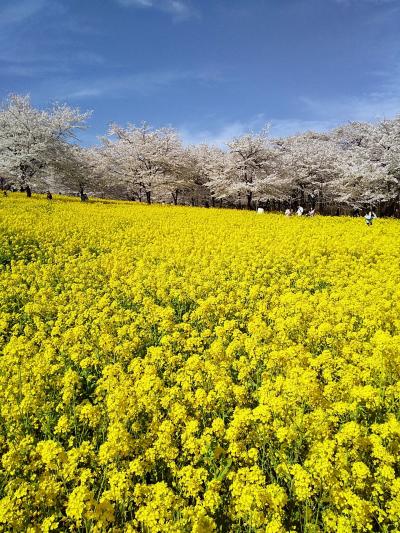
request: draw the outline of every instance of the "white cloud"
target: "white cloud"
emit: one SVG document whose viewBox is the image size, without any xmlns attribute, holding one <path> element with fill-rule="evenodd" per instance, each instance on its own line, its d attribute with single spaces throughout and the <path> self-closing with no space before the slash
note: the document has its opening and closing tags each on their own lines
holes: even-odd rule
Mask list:
<svg viewBox="0 0 400 533">
<path fill-rule="evenodd" d="M 303 97 L 301 100 L 305 106 L 306 110 L 319 120 L 336 120 L 337 122 L 356 121 L 374 121 L 385 118 L 391 118 L 400 114 L 400 65 L 391 65 L 391 67 L 374 74 L 379 78 L 375 90 L 362 93 L 356 96 L 331 98 L 315 98 Z"/>
<path fill-rule="evenodd" d="M 99 54 L 88 49 L 79 49 L 75 33 L 80 32 L 89 33 L 90 29 L 86 23 L 75 16 L 62 0 L 0 0 L 0 75 L 21 78 L 51 79 L 55 76 L 68 75 L 77 70 L 76 66 L 84 66 L 100 65 L 104 63 L 104 58 Z M 44 35 L 48 35 L 48 42 L 41 46 L 32 46 L 32 40 L 36 44 L 36 39 L 33 35 L 40 34 L 39 39 Z M 20 30 L 28 33 L 29 37 L 21 38 Z M 65 54 L 66 45 L 70 46 L 71 53 Z"/>
<path fill-rule="evenodd" d="M 22 0 L 14 2 L 9 2 L 0 9 L 0 26 L 4 26 L 21 23 L 35 15 L 45 7 L 47 3 L 47 0 Z"/>
<path fill-rule="evenodd" d="M 154 71 L 118 76 L 117 75 L 107 76 L 90 80 L 72 80 L 64 82 L 59 86 L 54 86 L 52 89 L 53 93 L 60 99 L 80 99 L 84 98 L 105 96 L 118 98 L 127 93 L 136 93 L 145 96 L 179 82 L 188 81 L 192 81 L 201 83 L 208 82 L 216 82 L 221 81 L 217 73 L 203 69 L 204 70 L 174 70 Z"/>
<path fill-rule="evenodd" d="M 205 117 L 209 124 L 218 123 L 214 128 L 205 128 L 198 124 L 188 123 L 182 124 L 177 128 L 180 133 L 185 144 L 208 144 L 218 146 L 224 148 L 227 141 L 250 132 L 254 132 L 259 131 L 270 124 L 263 113 L 259 113 L 250 118 L 247 121 L 239 120 L 226 121 L 216 120 L 215 116 L 210 115 Z"/>
<path fill-rule="evenodd" d="M 379 5 L 388 4 L 392 4 L 397 2 L 397 0 L 333 0 L 337 3 L 346 5 L 361 4 L 374 4 Z"/>
<path fill-rule="evenodd" d="M 303 97 L 299 99 L 304 105 L 303 113 L 307 112 L 313 119 L 321 121 L 335 121 L 339 123 L 350 121 L 374 121 L 386 118 L 391 118 L 400 114 L 400 64 L 398 59 L 400 51 L 399 47 L 393 47 L 393 53 L 390 59 L 386 57 L 386 62 L 382 61 L 382 65 L 381 69 L 369 73 L 371 77 L 375 77 L 374 89 L 367 91 L 360 91 L 359 94 L 346 97 L 342 95 L 330 98 L 324 97 Z"/>
<path fill-rule="evenodd" d="M 400 113 L 400 94 L 390 94 L 376 92 L 355 97 L 344 98 L 331 100 L 327 99 L 318 99 L 302 98 L 303 103 L 312 114 L 326 120 L 331 120 L 335 117 L 338 122 L 353 121 L 375 121 L 380 119 L 394 117 Z"/>
<path fill-rule="evenodd" d="M 83 99 L 101 96 L 103 93 L 101 88 L 91 87 L 83 87 L 80 89 L 78 89 L 69 93 L 68 95 L 64 95 L 63 98 L 67 97 L 66 96 L 70 99 Z"/>
<path fill-rule="evenodd" d="M 76 55 L 75 60 L 81 64 L 88 65 L 100 65 L 105 63 L 105 61 L 104 57 L 100 54 L 86 50 L 80 50 Z"/>
<path fill-rule="evenodd" d="M 12 64 L 1 65 L 1 73 L 22 78 L 31 78 L 55 75 L 63 74 L 67 74 L 71 72 L 71 70 L 67 65 L 63 64 L 44 64 L 40 63 L 34 64 L 20 63 L 22 64 L 14 63 L 10 63 Z"/>
<path fill-rule="evenodd" d="M 129 7 L 145 9 L 153 9 L 171 14 L 175 20 L 182 20 L 198 16 L 198 12 L 187 0 L 116 0 L 118 4 L 124 7 Z"/>
<path fill-rule="evenodd" d="M 180 134 L 183 140 L 186 145 L 205 144 L 214 145 L 223 148 L 225 147 L 227 141 L 235 137 L 242 135 L 247 131 L 249 131 L 248 125 L 239 121 L 235 121 L 226 124 L 216 130 L 202 129 L 198 129 L 185 125 L 178 128 Z"/>
<path fill-rule="evenodd" d="M 326 131 L 333 128 L 338 125 L 338 122 L 333 119 L 323 120 L 308 120 L 293 118 L 287 118 L 285 119 L 271 119 L 270 124 L 270 135 L 274 138 L 291 136 L 308 131 Z"/>
<path fill-rule="evenodd" d="M 104 59 L 101 55 L 85 50 L 77 51 L 73 58 L 61 56 L 55 52 L 53 53 L 30 54 L 29 51 L 20 52 L 18 48 L 10 49 L 3 49 L 0 53 L 0 70 L 3 75 L 8 75 L 23 78 L 42 78 L 46 76 L 59 75 L 69 75 L 75 71 L 77 65 L 86 66 L 96 66 L 104 64 Z"/>
<path fill-rule="evenodd" d="M 153 0 L 118 0 L 118 2 L 122 5 L 126 7 L 134 6 L 139 7 L 153 7 Z"/>
<path fill-rule="evenodd" d="M 337 121 L 331 120 L 305 120 L 297 118 L 271 118 L 268 122 L 263 114 L 259 114 L 248 121 L 235 121 L 227 122 L 215 129 L 208 129 L 186 125 L 182 125 L 178 128 L 183 140 L 186 145 L 197 144 L 205 144 L 214 145 L 222 148 L 226 147 L 226 143 L 233 138 L 243 135 L 247 133 L 260 131 L 267 123 L 269 126 L 269 131 L 271 138 L 285 137 L 308 131 L 326 131 L 338 125 Z"/>
</svg>

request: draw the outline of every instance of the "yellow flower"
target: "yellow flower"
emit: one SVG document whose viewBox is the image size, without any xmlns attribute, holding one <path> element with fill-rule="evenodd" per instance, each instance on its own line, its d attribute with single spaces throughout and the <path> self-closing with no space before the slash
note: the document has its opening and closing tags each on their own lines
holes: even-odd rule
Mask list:
<svg viewBox="0 0 400 533">
<path fill-rule="evenodd" d="M 396 220 L 380 220 L 371 234 L 357 219 L 320 217 L 308 220 L 271 214 L 256 219 L 254 213 L 229 210 L 206 210 L 112 201 L 93 201 L 85 205 L 73 198 L 55 197 L 50 212 L 45 200 L 15 194 L 0 200 L 0 477 L 1 481 L 0 531 L 42 531 L 73 530 L 163 533 L 227 531 L 308 532 L 400 531 L 400 487 L 398 463 L 400 444 L 400 248 L 400 226 Z"/>
</svg>

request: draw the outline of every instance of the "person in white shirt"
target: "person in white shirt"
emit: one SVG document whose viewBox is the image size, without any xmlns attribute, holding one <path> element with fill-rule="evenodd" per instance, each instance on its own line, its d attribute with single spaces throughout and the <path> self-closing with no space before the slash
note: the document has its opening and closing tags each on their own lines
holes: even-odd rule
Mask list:
<svg viewBox="0 0 400 533">
<path fill-rule="evenodd" d="M 377 218 L 376 214 L 371 210 L 364 216 L 367 225 L 369 226 L 372 225 L 373 221 L 373 220 Z"/>
<path fill-rule="evenodd" d="M 296 213 L 298 217 L 299 216 L 302 216 L 304 209 L 302 206 L 299 206 Z"/>
</svg>

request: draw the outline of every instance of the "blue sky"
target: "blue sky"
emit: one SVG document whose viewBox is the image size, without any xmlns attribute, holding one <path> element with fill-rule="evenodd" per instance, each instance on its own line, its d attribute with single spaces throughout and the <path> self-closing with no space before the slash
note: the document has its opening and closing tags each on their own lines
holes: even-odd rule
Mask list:
<svg viewBox="0 0 400 533">
<path fill-rule="evenodd" d="M 0 99 L 11 93 L 29 93 L 35 105 L 41 106 L 56 100 L 93 111 L 89 130 L 82 135 L 84 144 L 95 142 L 96 136 L 104 133 L 112 120 L 122 124 L 146 121 L 155 126 L 169 125 L 178 129 L 187 142 L 209 142 L 222 143 L 224 139 L 261 127 L 270 121 L 272 136 L 286 135 L 309 129 L 323 130 L 349 120 L 373 120 L 383 117 L 389 118 L 400 113 L 400 0 L 16 0 L 0 0 Z"/>
</svg>

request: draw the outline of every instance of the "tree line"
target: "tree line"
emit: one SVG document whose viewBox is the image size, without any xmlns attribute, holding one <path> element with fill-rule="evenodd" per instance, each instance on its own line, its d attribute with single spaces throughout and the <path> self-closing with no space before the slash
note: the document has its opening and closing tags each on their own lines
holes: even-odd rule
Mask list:
<svg viewBox="0 0 400 533">
<path fill-rule="evenodd" d="M 350 122 L 325 133 L 311 131 L 283 138 L 271 138 L 267 127 L 261 131 L 247 134 L 228 140 L 224 148 L 203 144 L 186 146 L 175 129 L 169 128 L 152 128 L 148 124 L 123 126 L 112 123 L 98 146 L 82 147 L 78 140 L 79 132 L 86 128 L 90 114 L 64 104 L 55 104 L 45 109 L 34 108 L 28 96 L 10 95 L 0 107 L 0 188 L 13 190 L 78 194 L 83 201 L 90 194 L 98 197 L 213 207 L 231 207 L 253 209 L 260 206 L 268 210 L 279 210 L 300 205 L 323 214 L 346 213 L 352 210 L 373 208 L 385 216 L 400 216 L 400 117 L 376 122 Z"/>
</svg>

